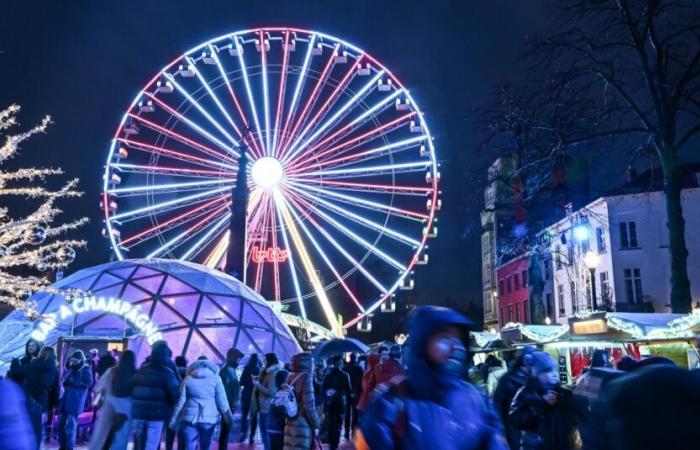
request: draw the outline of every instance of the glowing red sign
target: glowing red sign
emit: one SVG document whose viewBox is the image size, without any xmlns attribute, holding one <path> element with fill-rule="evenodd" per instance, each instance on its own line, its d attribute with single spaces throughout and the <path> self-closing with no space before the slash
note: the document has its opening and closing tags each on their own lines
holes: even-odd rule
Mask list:
<svg viewBox="0 0 700 450">
<path fill-rule="evenodd" d="M 254 246 L 252 250 L 252 260 L 256 263 L 273 262 L 282 263 L 286 261 L 288 257 L 288 253 L 286 250 L 276 247 L 272 247 L 265 249 L 261 249 L 257 246 Z"/>
</svg>

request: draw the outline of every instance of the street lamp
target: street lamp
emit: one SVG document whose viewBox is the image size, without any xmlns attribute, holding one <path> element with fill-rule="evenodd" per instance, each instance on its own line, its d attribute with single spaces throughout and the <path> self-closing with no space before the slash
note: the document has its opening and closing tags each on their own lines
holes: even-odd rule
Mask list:
<svg viewBox="0 0 700 450">
<path fill-rule="evenodd" d="M 593 311 L 597 310 L 596 288 L 595 283 L 595 271 L 597 267 L 600 262 L 600 256 L 597 252 L 587 251 L 583 258 L 585 264 L 588 268 L 590 272 L 591 288 L 592 305 Z"/>
</svg>

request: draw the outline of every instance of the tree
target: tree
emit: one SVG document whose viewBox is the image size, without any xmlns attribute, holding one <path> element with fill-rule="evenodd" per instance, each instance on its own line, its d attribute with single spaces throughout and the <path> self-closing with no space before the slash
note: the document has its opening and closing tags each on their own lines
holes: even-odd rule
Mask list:
<svg viewBox="0 0 700 450">
<path fill-rule="evenodd" d="M 543 98 L 545 105 L 529 102 L 530 110 L 546 110 L 529 129 L 543 130 L 552 138 L 551 144 L 561 152 L 570 153 L 585 144 L 596 143 L 614 144 L 610 140 L 624 137 L 628 149 L 655 152 L 662 169 L 667 212 L 671 269 L 671 304 L 674 312 L 687 313 L 691 311 L 691 294 L 687 268 L 688 253 L 685 240 L 685 222 L 683 216 L 679 155 L 700 132 L 700 10 L 695 0 L 564 0 L 555 3 L 555 21 L 549 28 L 552 32 L 531 42 L 525 56 L 533 66 L 534 81 L 528 89 L 544 91 L 536 98 Z M 572 117 L 566 106 L 575 107 L 576 114 Z"/>
<path fill-rule="evenodd" d="M 0 302 L 24 311 L 29 319 L 37 319 L 38 315 L 35 304 L 27 300 L 31 294 L 40 290 L 52 292 L 56 290 L 48 287 L 49 281 L 47 277 L 31 273 L 62 269 L 75 258 L 75 248 L 84 246 L 85 242 L 81 240 L 61 240 L 59 236 L 86 223 L 88 219 L 84 218 L 59 225 L 52 225 L 54 220 L 62 211 L 55 206 L 56 199 L 82 196 L 82 193 L 76 190 L 78 179 L 72 179 L 56 190 L 49 189 L 45 186 L 46 178 L 63 174 L 62 169 L 44 168 L 24 168 L 10 171 L 0 170 L 0 197 L 22 197 L 39 201 L 39 206 L 24 217 L 13 217 L 7 207 L 0 207 Z M 52 119 L 48 116 L 44 117 L 40 123 L 27 131 L 12 135 L 7 131 L 17 124 L 17 115 L 21 107 L 12 105 L 6 109 L 0 111 L 0 132 L 4 141 L 0 146 L 0 164 L 17 155 L 20 144 L 36 134 L 45 132 Z M 22 185 L 39 181 L 38 185 Z"/>
</svg>

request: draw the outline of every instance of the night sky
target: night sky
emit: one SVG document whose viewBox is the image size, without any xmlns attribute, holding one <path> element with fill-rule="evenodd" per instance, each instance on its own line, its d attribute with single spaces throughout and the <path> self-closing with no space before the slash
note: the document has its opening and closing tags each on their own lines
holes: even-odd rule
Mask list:
<svg viewBox="0 0 700 450">
<path fill-rule="evenodd" d="M 47 135 L 33 138 L 12 165 L 62 166 L 69 176 L 78 176 L 86 195 L 83 200 L 62 203 L 68 217 L 90 216 L 91 222 L 80 234 L 88 241 L 88 251 L 80 251 L 71 270 L 104 262 L 110 258 L 109 243 L 100 236 L 101 224 L 98 207 L 102 171 L 110 140 L 121 116 L 137 92 L 155 72 L 184 51 L 217 35 L 258 26 L 294 26 L 328 33 L 355 44 L 379 59 L 404 82 L 425 114 L 436 140 L 436 149 L 442 164 L 443 209 L 440 213 L 440 237 L 431 243 L 430 264 L 419 268 L 415 295 L 418 302 L 442 303 L 449 296 L 452 303 L 480 302 L 480 265 L 478 211 L 467 212 L 468 196 L 464 174 L 475 160 L 476 133 L 473 110 L 486 100 L 497 81 L 516 78 L 522 69 L 517 58 L 525 36 L 543 27 L 543 2 L 515 0 L 459 1 L 234 1 L 47 1 L 43 2 L 24 0 L 3 2 L 0 23 L 0 107 L 16 102 L 24 108 L 20 118 L 27 128 L 45 114 L 53 115 L 54 122 Z"/>
</svg>

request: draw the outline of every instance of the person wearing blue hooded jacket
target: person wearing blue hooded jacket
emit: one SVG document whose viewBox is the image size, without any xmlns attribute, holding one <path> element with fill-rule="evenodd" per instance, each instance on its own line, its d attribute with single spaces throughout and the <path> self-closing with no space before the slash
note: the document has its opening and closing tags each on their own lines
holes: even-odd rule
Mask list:
<svg viewBox="0 0 700 450">
<path fill-rule="evenodd" d="M 78 422 L 78 416 L 84 411 L 88 390 L 93 382 L 92 370 L 86 359 L 82 350 L 76 350 L 71 356 L 63 380 L 64 393 L 59 403 L 59 408 L 60 418 L 58 428 L 60 450 L 71 450 L 75 447 Z"/>
<path fill-rule="evenodd" d="M 468 328 L 472 323 L 456 311 L 445 307 L 425 306 L 414 310 L 409 317 L 409 337 L 405 360 L 407 368 L 405 380 L 395 380 L 377 389 L 372 400 L 360 419 L 360 428 L 357 432 L 355 442 L 357 450 L 420 449 L 443 450 L 508 450 L 508 445 L 503 435 L 501 423 L 488 398 L 476 388 L 466 381 Z"/>
</svg>

